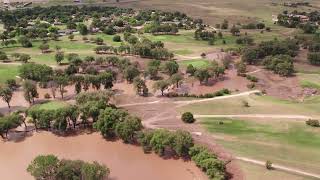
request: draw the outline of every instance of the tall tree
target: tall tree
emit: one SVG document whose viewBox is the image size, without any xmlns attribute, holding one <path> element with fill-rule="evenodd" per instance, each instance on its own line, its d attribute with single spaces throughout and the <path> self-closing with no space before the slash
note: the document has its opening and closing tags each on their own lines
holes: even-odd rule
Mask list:
<svg viewBox="0 0 320 180">
<path fill-rule="evenodd" d="M 5 101 L 7 104 L 9 109 L 11 108 L 10 104 L 11 98 L 12 100 L 13 93 L 12 89 L 8 87 L 0 87 L 0 95 L 4 102 Z"/>
<path fill-rule="evenodd" d="M 34 103 L 34 99 L 38 97 L 39 95 L 37 91 L 37 86 L 35 82 L 29 80 L 25 80 L 27 81 L 24 81 L 23 86 L 24 96 L 27 101 L 31 104 Z"/>
</svg>

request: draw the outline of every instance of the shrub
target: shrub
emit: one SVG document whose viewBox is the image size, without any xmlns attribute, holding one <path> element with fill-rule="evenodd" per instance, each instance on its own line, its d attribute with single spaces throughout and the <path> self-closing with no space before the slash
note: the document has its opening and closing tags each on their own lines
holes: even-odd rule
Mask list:
<svg viewBox="0 0 320 180">
<path fill-rule="evenodd" d="M 119 35 L 115 35 L 113 38 L 113 41 L 116 42 L 121 42 L 121 37 Z"/>
<path fill-rule="evenodd" d="M 190 112 L 187 112 L 183 113 L 181 118 L 183 122 L 188 123 L 194 123 L 195 121 L 195 120 L 192 113 Z"/>
<path fill-rule="evenodd" d="M 258 78 L 254 76 L 248 75 L 246 75 L 246 77 L 249 81 L 254 82 L 258 82 Z"/>
<path fill-rule="evenodd" d="M 272 168 L 272 162 L 268 160 L 269 161 L 266 161 L 265 165 L 268 170 L 271 170 Z"/>
<path fill-rule="evenodd" d="M 51 97 L 49 93 L 46 93 L 44 96 L 45 99 L 50 99 Z"/>
<path fill-rule="evenodd" d="M 320 123 L 319 120 L 314 120 L 310 119 L 306 121 L 306 124 L 313 127 L 320 127 Z"/>
</svg>

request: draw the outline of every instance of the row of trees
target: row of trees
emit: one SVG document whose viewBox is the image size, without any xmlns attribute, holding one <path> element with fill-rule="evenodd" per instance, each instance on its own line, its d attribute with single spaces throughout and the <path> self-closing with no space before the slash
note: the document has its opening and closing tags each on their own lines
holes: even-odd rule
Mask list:
<svg viewBox="0 0 320 180">
<path fill-rule="evenodd" d="M 155 130 L 151 131 L 147 130 L 143 131 L 138 134 L 138 140 L 142 147 L 145 152 L 153 151 L 161 156 L 167 155 L 182 157 L 187 158 L 185 157 L 190 157 L 196 164 L 199 167 L 207 174 L 210 179 L 222 180 L 226 178 L 225 169 L 225 164 L 217 158 L 217 156 L 211 153 L 207 148 L 200 146 L 194 146 L 193 138 L 189 132 L 179 130 L 174 132 L 162 129 L 158 129 L 160 130 Z"/>
</svg>

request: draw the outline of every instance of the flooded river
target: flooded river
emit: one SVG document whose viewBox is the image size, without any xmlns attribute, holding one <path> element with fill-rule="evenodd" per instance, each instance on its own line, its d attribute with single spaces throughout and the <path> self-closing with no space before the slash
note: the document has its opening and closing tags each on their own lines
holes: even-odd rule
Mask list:
<svg viewBox="0 0 320 180">
<path fill-rule="evenodd" d="M 185 162 L 182 160 L 175 160 L 173 159 L 165 160 L 154 154 L 144 154 L 142 148 L 137 146 L 123 144 L 121 141 L 115 142 L 109 142 L 103 139 L 100 134 L 97 133 L 80 135 L 68 137 L 62 137 L 56 136 L 48 132 L 40 132 L 42 133 L 37 133 L 18 142 L 0 142 L 0 169 L 1 179 L 8 180 L 28 180 L 34 179 L 27 173 L 26 169 L 28 165 L 37 155 L 44 154 L 52 154 L 56 155 L 60 158 L 73 159 L 80 159 L 86 161 L 97 161 L 106 165 L 111 170 L 110 179 L 113 180 L 196 180 L 207 180 L 206 176 L 191 162 Z"/>
</svg>

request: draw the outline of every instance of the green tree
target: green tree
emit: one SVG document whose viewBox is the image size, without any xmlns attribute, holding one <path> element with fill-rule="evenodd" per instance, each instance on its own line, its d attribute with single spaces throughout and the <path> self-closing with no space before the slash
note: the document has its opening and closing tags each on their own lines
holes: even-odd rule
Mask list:
<svg viewBox="0 0 320 180">
<path fill-rule="evenodd" d="M 18 41 L 23 47 L 28 48 L 33 46 L 30 40 L 28 40 L 30 39 L 25 36 L 23 36 L 19 38 Z"/>
<path fill-rule="evenodd" d="M 138 76 L 139 76 L 140 72 L 135 66 L 128 66 L 124 71 L 124 78 L 130 83 L 132 83 L 134 78 Z"/>
<path fill-rule="evenodd" d="M 187 67 L 186 73 L 190 74 L 192 76 L 195 74 L 196 70 L 196 68 L 191 64 L 190 63 Z"/>
<path fill-rule="evenodd" d="M 182 114 L 181 118 L 183 122 L 188 123 L 194 123 L 195 121 L 193 114 L 190 112 L 186 112 Z"/>
<path fill-rule="evenodd" d="M 156 90 L 160 90 L 162 95 L 163 96 L 164 96 L 164 92 L 170 85 L 170 83 L 166 80 L 161 80 L 156 82 L 155 82 L 153 86 L 154 89 Z"/>
<path fill-rule="evenodd" d="M 134 89 L 135 87 L 136 92 L 138 95 L 147 96 L 148 94 L 147 85 L 146 87 L 145 81 L 138 77 L 136 77 L 133 81 Z"/>
<path fill-rule="evenodd" d="M 65 91 L 66 92 L 65 88 L 69 83 L 69 77 L 65 75 L 59 75 L 61 76 L 56 76 L 54 79 L 54 80 L 58 86 L 59 88 L 60 94 L 63 100 L 64 96 Z"/>
<path fill-rule="evenodd" d="M 189 149 L 194 145 L 192 136 L 189 132 L 180 130 L 178 130 L 174 135 L 173 148 L 177 155 L 183 157 L 187 157 L 189 152 Z"/>
<path fill-rule="evenodd" d="M 56 156 L 52 155 L 48 155 L 44 156 L 45 155 L 40 155 L 35 158 L 28 167 L 27 170 L 31 175 L 37 179 L 55 179 L 55 173 L 56 173 L 59 166 L 59 160 Z"/>
<path fill-rule="evenodd" d="M 196 69 L 195 76 L 200 82 L 201 85 L 204 81 L 207 85 L 209 79 L 211 76 L 208 70 L 209 69 L 198 69 L 197 71 Z"/>
<path fill-rule="evenodd" d="M 177 87 L 178 89 L 181 82 L 183 79 L 183 75 L 179 74 L 181 73 L 175 73 L 177 74 L 173 74 L 170 78 L 171 83 L 176 85 L 176 89 Z"/>
<path fill-rule="evenodd" d="M 119 35 L 115 35 L 113 38 L 113 41 L 116 42 L 121 42 L 122 41 L 120 36 Z"/>
<path fill-rule="evenodd" d="M 165 71 L 171 76 L 176 73 L 178 72 L 179 68 L 179 66 L 177 62 L 175 61 L 169 61 L 165 63 L 163 68 L 164 68 Z"/>
<path fill-rule="evenodd" d="M 61 64 L 61 63 L 64 59 L 64 53 L 60 51 L 58 51 L 55 55 L 55 59 L 57 63 L 57 64 Z"/>
<path fill-rule="evenodd" d="M 25 80 L 27 81 L 24 81 L 23 85 L 24 97 L 30 104 L 34 103 L 34 99 L 38 97 L 39 95 L 37 91 L 37 87 L 36 83 L 29 80 Z"/>
<path fill-rule="evenodd" d="M 20 54 L 19 59 L 18 60 L 24 63 L 27 63 L 31 58 L 31 56 L 27 54 Z"/>
<path fill-rule="evenodd" d="M 40 45 L 39 48 L 40 49 L 42 53 L 44 53 L 48 51 L 50 47 L 48 44 L 44 43 Z"/>
<path fill-rule="evenodd" d="M 113 87 L 113 79 L 114 79 L 113 75 L 109 72 L 106 72 L 102 73 L 99 75 L 101 83 L 103 84 L 105 89 L 109 89 Z"/>
<path fill-rule="evenodd" d="M 107 107 L 106 109 L 101 112 L 98 118 L 98 121 L 93 124 L 94 128 L 98 130 L 102 135 L 103 137 L 107 138 L 111 138 L 115 137 L 116 133 L 115 131 L 118 123 L 124 120 L 127 115 L 127 113 L 121 110 L 114 109 Z"/>
<path fill-rule="evenodd" d="M 12 89 L 8 87 L 0 87 L 0 95 L 3 101 L 5 101 L 7 104 L 9 109 L 11 108 L 10 104 L 11 98 L 12 100 L 13 93 Z"/>
<path fill-rule="evenodd" d="M 309 53 L 308 54 L 308 60 L 310 64 L 315 65 L 320 65 L 320 52 L 311 52 Z"/>
<path fill-rule="evenodd" d="M 133 143 L 135 139 L 134 137 L 137 131 L 140 131 L 142 128 L 142 124 L 140 119 L 136 117 L 135 117 L 130 116 L 126 117 L 124 121 L 120 122 L 116 125 L 116 132 L 117 136 L 121 138 L 125 143 Z"/>
<path fill-rule="evenodd" d="M 77 29 L 82 36 L 83 34 L 83 36 L 88 34 L 88 29 L 86 25 L 82 23 L 80 23 L 79 25 L 78 23 Z"/>
</svg>

